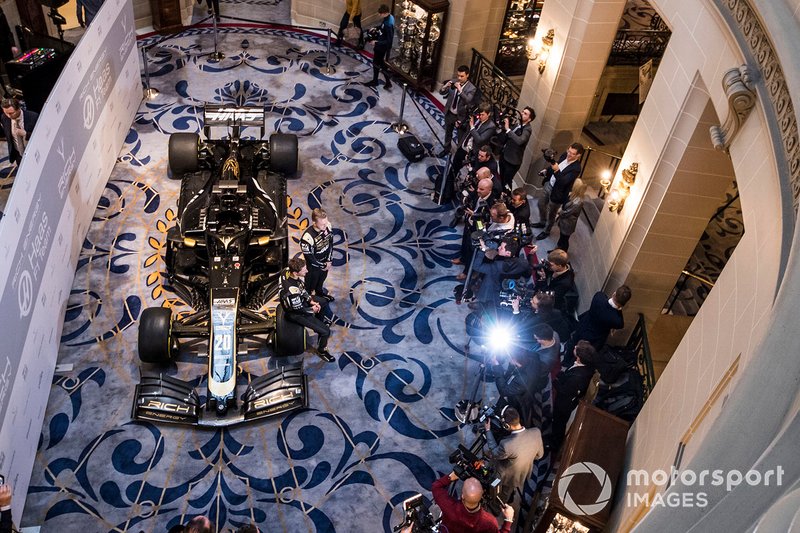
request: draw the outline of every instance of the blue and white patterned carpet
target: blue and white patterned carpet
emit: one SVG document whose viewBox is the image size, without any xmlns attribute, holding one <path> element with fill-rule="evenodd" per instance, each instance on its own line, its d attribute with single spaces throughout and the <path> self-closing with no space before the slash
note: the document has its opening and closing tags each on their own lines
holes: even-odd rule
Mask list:
<svg viewBox="0 0 800 533">
<path fill-rule="evenodd" d="M 452 213 L 428 200 L 438 160 L 409 164 L 396 148 L 397 134 L 389 129 L 399 108 L 400 90 L 379 94 L 358 82 L 367 80 L 368 61 L 351 50 L 334 52 L 331 73 L 326 73 L 323 40 L 313 35 L 291 31 L 224 28 L 220 44 L 227 59 L 215 65 L 202 56 L 213 46 L 208 30 L 192 30 L 153 49 L 150 76 L 161 96 L 141 105 L 86 237 L 65 319 L 59 362 L 74 364 L 74 370 L 54 379 L 22 525 L 42 525 L 42 531 L 162 531 L 199 513 L 209 516 L 222 531 L 254 520 L 264 531 L 355 532 L 389 531 L 401 518 L 396 506 L 415 491 L 429 497 L 431 482 L 451 469 L 447 457 L 465 439 L 452 415 L 454 402 L 465 396 L 477 364 L 463 356 L 465 307 L 453 304 L 456 269 L 449 264 L 460 243 L 460 232 L 447 227 Z M 138 316 L 145 307 L 182 304 L 160 287 L 164 236 L 174 218 L 179 183 L 166 178 L 167 135 L 177 131 L 198 131 L 203 102 L 266 105 L 269 128 L 299 135 L 303 178 L 289 183 L 294 247 L 313 207 L 325 206 L 336 229 L 334 267 L 328 286 L 337 299 L 332 305 L 340 320 L 329 345 L 339 362 L 329 365 L 309 354 L 305 369 L 310 378 L 310 409 L 227 430 L 199 430 L 130 422 L 130 407 L 139 372 L 136 344 Z M 185 378 L 204 373 L 188 345 L 170 373 Z M 255 345 L 244 369 L 261 375 L 271 363 Z M 425 141 L 433 138 L 412 104 L 405 118 Z M 441 122 L 441 112 L 425 97 L 418 97 L 430 120 Z M 239 44 L 247 37 L 251 46 L 244 51 Z"/>
</svg>

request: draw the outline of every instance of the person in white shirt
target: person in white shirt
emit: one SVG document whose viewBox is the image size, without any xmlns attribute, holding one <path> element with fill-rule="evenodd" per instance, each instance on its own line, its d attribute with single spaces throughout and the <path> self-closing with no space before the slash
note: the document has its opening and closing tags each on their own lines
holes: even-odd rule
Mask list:
<svg viewBox="0 0 800 533">
<path fill-rule="evenodd" d="M 0 103 L 3 113 L 0 117 L 0 126 L 1 124 L 8 143 L 9 160 L 17 165 L 21 162 L 22 156 L 38 119 L 38 114 L 34 112 L 22 109 L 20 102 L 14 98 L 3 98 Z"/>
</svg>

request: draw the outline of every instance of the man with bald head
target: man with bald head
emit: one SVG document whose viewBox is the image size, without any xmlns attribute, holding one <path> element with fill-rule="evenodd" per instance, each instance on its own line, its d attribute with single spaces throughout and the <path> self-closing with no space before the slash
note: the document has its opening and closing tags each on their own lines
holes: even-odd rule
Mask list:
<svg viewBox="0 0 800 533">
<path fill-rule="evenodd" d="M 446 531 L 470 533 L 510 533 L 514 517 L 514 511 L 512 507 L 507 505 L 503 507 L 503 515 L 504 519 L 502 528 L 498 528 L 497 520 L 487 511 L 481 508 L 481 499 L 483 495 L 483 489 L 477 478 L 467 478 L 463 484 L 460 501 L 451 496 L 448 492 L 448 486 L 459 478 L 452 472 L 435 481 L 432 486 L 433 499 L 442 511 L 442 522 Z"/>
<path fill-rule="evenodd" d="M 461 247 L 460 257 L 452 260 L 453 265 L 463 265 L 464 272 L 456 277 L 459 281 L 466 279 L 466 274 L 473 257 L 473 249 L 471 235 L 473 231 L 484 228 L 488 223 L 490 207 L 495 203 L 495 197 L 493 191 L 493 184 L 491 178 L 485 178 L 478 181 L 477 190 L 468 192 L 463 202 L 465 210 L 465 221 Z"/>
<path fill-rule="evenodd" d="M 499 178 L 493 173 L 489 167 L 480 167 L 476 172 L 476 177 L 480 183 L 481 180 L 487 179 L 491 180 L 492 184 L 492 192 L 495 197 L 499 198 L 503 190 L 502 183 Z"/>
</svg>

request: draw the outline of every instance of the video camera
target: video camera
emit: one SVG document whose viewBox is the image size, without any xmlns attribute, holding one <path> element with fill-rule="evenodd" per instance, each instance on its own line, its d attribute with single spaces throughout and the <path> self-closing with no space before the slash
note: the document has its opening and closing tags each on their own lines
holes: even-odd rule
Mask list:
<svg viewBox="0 0 800 533">
<path fill-rule="evenodd" d="M 523 280 L 505 279 L 502 283 L 501 289 L 499 294 L 501 307 L 512 307 L 515 299 L 519 298 L 521 302 L 527 302 L 532 298 L 537 291 L 532 287 L 528 287 Z"/>
<path fill-rule="evenodd" d="M 397 532 L 412 524 L 412 533 L 438 533 L 441 520 L 441 516 L 435 518 L 430 508 L 425 502 L 421 494 L 417 494 L 405 500 L 402 504 L 404 512 L 404 518 L 403 522 L 394 527 L 392 531 Z"/>
<path fill-rule="evenodd" d="M 383 37 L 383 30 L 382 26 L 376 26 L 369 29 L 364 32 L 364 40 L 367 42 L 376 41 Z"/>
<path fill-rule="evenodd" d="M 494 108 L 494 121 L 498 129 L 498 132 L 504 132 L 504 121 L 507 117 L 509 120 L 509 127 L 512 129 L 522 122 L 521 111 L 510 105 L 505 105 L 504 107 L 496 106 Z"/>
<path fill-rule="evenodd" d="M 543 154 L 543 158 L 547 163 L 551 165 L 556 164 L 558 155 L 554 149 L 550 148 L 542 149 Z"/>
<path fill-rule="evenodd" d="M 485 433 L 481 433 L 472 445 L 468 449 L 463 445 L 459 444 L 458 448 L 449 456 L 449 461 L 453 466 L 453 471 L 462 481 L 472 477 L 476 478 L 480 483 L 484 490 L 483 500 L 486 502 L 494 499 L 501 481 L 495 474 L 495 469 L 483 456 L 483 448 L 487 441 Z"/>
</svg>

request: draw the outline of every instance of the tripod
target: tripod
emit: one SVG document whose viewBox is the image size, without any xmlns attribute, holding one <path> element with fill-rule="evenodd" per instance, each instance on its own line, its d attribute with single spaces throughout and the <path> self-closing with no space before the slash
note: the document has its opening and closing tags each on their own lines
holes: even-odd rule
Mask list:
<svg viewBox="0 0 800 533">
<path fill-rule="evenodd" d="M 474 424 L 478 419 L 481 408 L 481 399 L 478 399 L 478 392 L 482 383 L 486 380 L 486 362 L 481 362 L 478 370 L 473 379 L 474 380 L 470 390 L 469 398 L 460 400 L 455 407 L 455 415 L 459 422 L 467 424 Z"/>
</svg>

